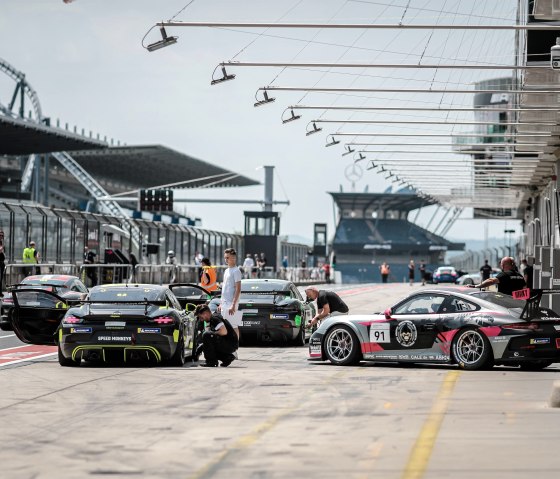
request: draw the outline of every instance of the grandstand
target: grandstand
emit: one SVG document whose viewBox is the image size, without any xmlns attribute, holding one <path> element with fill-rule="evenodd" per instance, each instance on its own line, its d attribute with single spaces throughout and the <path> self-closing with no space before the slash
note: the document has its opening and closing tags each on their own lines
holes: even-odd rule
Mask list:
<svg viewBox="0 0 560 479">
<path fill-rule="evenodd" d="M 443 263 L 446 251 L 464 249 L 464 244 L 453 243 L 440 236 L 417 225 L 408 219 L 409 212 L 434 204 L 431 200 L 419 197 L 413 190 L 404 189 L 394 193 L 330 193 L 339 208 L 339 218 L 332 244 L 332 250 L 336 256 L 336 269 L 342 273 L 342 279 L 344 283 L 369 282 L 380 282 L 379 265 L 385 261 L 391 266 L 392 275 L 391 280 L 400 282 L 407 277 L 407 265 L 412 258 L 418 265 L 423 258 L 430 270 Z"/>
</svg>

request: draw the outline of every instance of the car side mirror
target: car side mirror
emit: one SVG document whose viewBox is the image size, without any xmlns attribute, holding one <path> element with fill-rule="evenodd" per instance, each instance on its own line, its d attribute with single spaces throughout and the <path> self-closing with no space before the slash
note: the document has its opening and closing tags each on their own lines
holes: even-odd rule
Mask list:
<svg viewBox="0 0 560 479">
<path fill-rule="evenodd" d="M 391 308 L 387 308 L 384 312 L 384 315 L 386 319 L 391 319 L 392 314 L 392 310 Z"/>
</svg>

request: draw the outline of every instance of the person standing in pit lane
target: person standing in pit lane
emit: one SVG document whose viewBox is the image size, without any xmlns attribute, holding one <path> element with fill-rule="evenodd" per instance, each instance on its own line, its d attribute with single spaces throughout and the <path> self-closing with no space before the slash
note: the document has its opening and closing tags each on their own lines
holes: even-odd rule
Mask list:
<svg viewBox="0 0 560 479">
<path fill-rule="evenodd" d="M 224 251 L 224 259 L 228 267 L 224 273 L 222 285 L 221 303 L 218 308 L 218 312 L 226 319 L 230 322 L 239 338 L 239 327 L 242 322 L 242 312 L 238 310 L 239 300 L 241 289 L 241 273 L 237 265 L 237 255 L 235 249 L 229 248 Z"/>
<path fill-rule="evenodd" d="M 414 261 L 415 260 L 411 259 L 408 265 L 409 280 L 410 286 L 413 286 L 414 281 L 415 277 L 415 266 Z"/>
<path fill-rule="evenodd" d="M 520 290 L 527 286 L 523 277 L 516 267 L 513 258 L 509 257 L 504 257 L 500 263 L 500 268 L 503 270 L 495 277 L 486 279 L 477 285 L 469 285 L 470 287 L 483 288 L 496 284 L 498 289 L 498 292 L 512 296 L 513 292 Z"/>
<path fill-rule="evenodd" d="M 313 328 L 317 323 L 319 321 L 331 316 L 346 314 L 348 314 L 349 309 L 345 302 L 333 291 L 321 290 L 313 286 L 309 286 L 305 291 L 307 298 L 312 301 L 317 300 L 317 313 L 310 322 L 308 327 Z"/>
</svg>

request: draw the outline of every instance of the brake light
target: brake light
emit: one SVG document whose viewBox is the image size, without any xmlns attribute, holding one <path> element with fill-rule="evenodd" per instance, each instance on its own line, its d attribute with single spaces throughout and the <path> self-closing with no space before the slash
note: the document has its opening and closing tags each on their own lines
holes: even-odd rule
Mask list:
<svg viewBox="0 0 560 479">
<path fill-rule="evenodd" d="M 535 331 L 539 330 L 539 325 L 536 323 L 513 323 L 515 324 L 502 325 L 501 328 L 503 329 L 524 330 L 530 330 Z"/>
<path fill-rule="evenodd" d="M 63 323 L 72 324 L 80 323 L 83 322 L 83 318 L 78 317 L 71 315 L 70 316 L 66 316 L 63 320 Z"/>
<path fill-rule="evenodd" d="M 13 298 L 9 297 L 11 298 L 3 298 L 2 301 L 4 303 L 12 303 L 13 305 Z"/>
<path fill-rule="evenodd" d="M 457 273 L 456 272 L 452 272 L 451 275 L 453 276 L 457 276 Z"/>
<path fill-rule="evenodd" d="M 173 317 L 165 316 L 161 316 L 163 317 L 157 317 L 152 319 L 152 321 L 158 324 L 170 324 L 175 322 L 173 321 L 175 321 Z"/>
</svg>

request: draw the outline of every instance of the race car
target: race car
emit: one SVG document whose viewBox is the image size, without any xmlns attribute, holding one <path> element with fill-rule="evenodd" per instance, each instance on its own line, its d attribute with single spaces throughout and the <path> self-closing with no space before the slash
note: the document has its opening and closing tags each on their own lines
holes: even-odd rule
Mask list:
<svg viewBox="0 0 560 479">
<path fill-rule="evenodd" d="M 313 360 L 327 360 L 336 365 L 347 365 L 356 364 L 363 360 L 406 363 L 425 362 L 458 364 L 461 369 L 474 370 L 500 365 L 519 366 L 524 369 L 538 370 L 560 361 L 560 317 L 552 310 L 540 307 L 540 300 L 543 293 L 548 294 L 553 291 L 533 290 L 533 295 L 526 300 L 515 299 L 510 296 L 495 292 L 482 291 L 464 287 L 426 290 L 410 295 L 383 313 L 367 315 L 353 315 L 332 317 L 323 322 L 309 340 L 309 358 Z M 523 293 L 527 296 L 530 290 L 524 289 Z"/>
<path fill-rule="evenodd" d="M 197 284 L 187 283 L 175 283 L 169 285 L 169 288 L 177 298 L 182 307 L 189 311 L 194 311 L 197 305 L 208 303 L 213 297 L 220 294 L 220 290 L 218 290 L 211 292 Z"/>
<path fill-rule="evenodd" d="M 239 305 L 239 309 L 243 314 L 240 328 L 240 336 L 242 341 L 253 340 L 268 342 L 276 341 L 299 346 L 305 346 L 308 333 L 306 327 L 316 313 L 314 304 L 307 302 L 297 288 L 294 283 L 286 280 L 272 279 L 243 279 L 241 283 L 241 291 Z M 221 300 L 217 297 L 210 302 L 210 309 L 215 311 Z"/>
<path fill-rule="evenodd" d="M 61 366 L 79 366 L 82 359 L 109 362 L 113 360 L 128 362 L 134 360 L 145 360 L 158 363 L 165 362 L 174 366 L 183 366 L 187 357 L 196 359 L 197 333 L 196 318 L 183 309 L 174 295 L 167 287 L 147 284 L 128 285 L 105 285 L 92 288 L 86 300 L 80 300 L 77 304 L 52 292 L 41 289 L 17 289 L 13 291 L 14 306 L 12 317 L 14 330 L 19 339 L 27 343 L 38 344 L 58 345 L 58 358 Z"/>
<path fill-rule="evenodd" d="M 69 275 L 61 275 L 45 274 L 43 275 L 35 275 L 26 277 L 20 284 L 10 286 L 10 291 L 5 294 L 1 301 L 0 329 L 7 331 L 12 331 L 11 317 L 11 313 L 13 306 L 13 297 L 11 291 L 13 289 L 18 289 L 31 288 L 54 292 L 63 298 L 74 300 L 82 298 L 87 294 L 88 290 L 84 284 L 78 277 Z"/>
</svg>

